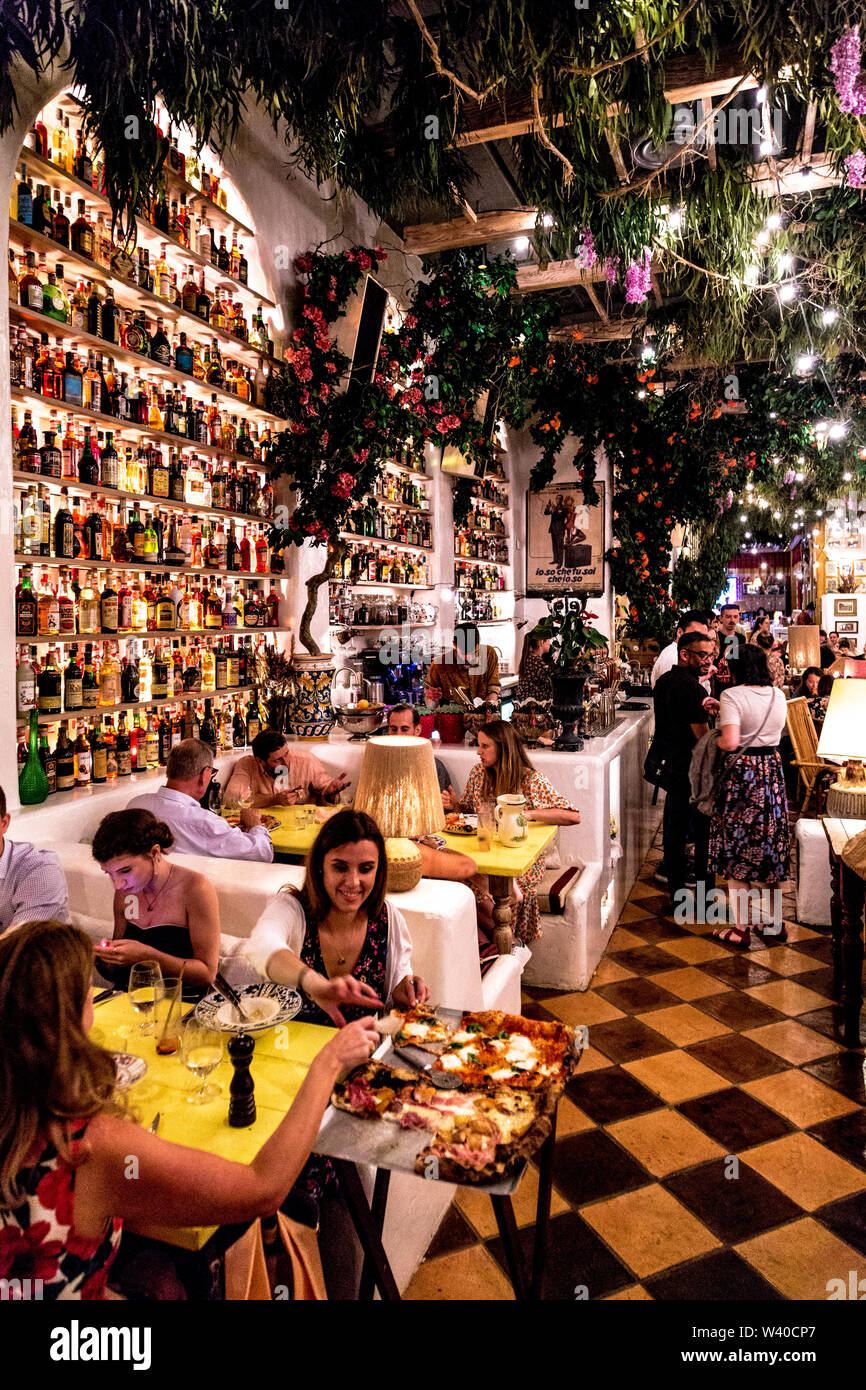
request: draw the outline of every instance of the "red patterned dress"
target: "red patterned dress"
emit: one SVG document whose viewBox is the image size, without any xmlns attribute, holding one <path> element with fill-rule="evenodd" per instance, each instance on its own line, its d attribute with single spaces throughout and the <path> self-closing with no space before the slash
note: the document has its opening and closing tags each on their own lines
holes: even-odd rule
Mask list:
<svg viewBox="0 0 866 1390">
<path fill-rule="evenodd" d="M 516 938 L 528 946 L 540 935 L 538 902 L 536 891 L 546 869 L 546 857 L 543 852 L 526 874 L 516 880 L 524 896 L 518 904 L 514 915 L 513 930 Z M 538 772 L 527 772 L 520 789 L 526 800 L 526 810 L 553 809 L 577 810 L 571 803 L 558 794 L 547 778 Z M 485 799 L 484 788 L 484 767 L 479 763 L 471 770 L 461 801 L 463 811 L 477 813 L 480 802 Z"/>
<path fill-rule="evenodd" d="M 104 1233 L 95 1239 L 78 1235 L 73 1224 L 75 1168 L 65 1161 L 50 1144 L 35 1163 L 19 1172 L 18 1187 L 24 1198 L 14 1209 L 0 1209 L 0 1279 L 8 1281 L 9 1297 L 38 1300 L 96 1300 L 103 1299 L 109 1271 L 121 1240 L 122 1220 L 110 1217 Z M 73 1157 L 78 1153 L 86 1128 L 86 1122 L 71 1136 Z"/>
</svg>

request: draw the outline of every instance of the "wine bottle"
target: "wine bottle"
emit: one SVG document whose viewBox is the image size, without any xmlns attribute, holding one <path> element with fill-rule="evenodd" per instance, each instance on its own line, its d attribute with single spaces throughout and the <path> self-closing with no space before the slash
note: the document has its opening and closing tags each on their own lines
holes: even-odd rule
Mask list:
<svg viewBox="0 0 866 1390">
<path fill-rule="evenodd" d="M 38 740 L 38 712 L 32 709 L 30 715 L 28 754 L 27 759 L 19 777 L 19 801 L 25 805 L 37 804 L 47 799 L 49 792 L 48 778 L 39 755 Z"/>
</svg>

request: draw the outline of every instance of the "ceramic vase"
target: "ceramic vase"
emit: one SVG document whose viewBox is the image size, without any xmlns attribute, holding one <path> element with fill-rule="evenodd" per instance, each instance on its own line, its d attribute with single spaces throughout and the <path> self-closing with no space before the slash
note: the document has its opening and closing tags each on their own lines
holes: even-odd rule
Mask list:
<svg viewBox="0 0 866 1390">
<path fill-rule="evenodd" d="M 335 673 L 334 659 L 331 653 L 323 653 L 317 656 L 304 653 L 295 653 L 292 666 L 293 693 L 286 721 L 286 732 L 293 737 L 309 739 L 326 739 L 335 723 L 331 708 L 331 686 Z"/>
</svg>

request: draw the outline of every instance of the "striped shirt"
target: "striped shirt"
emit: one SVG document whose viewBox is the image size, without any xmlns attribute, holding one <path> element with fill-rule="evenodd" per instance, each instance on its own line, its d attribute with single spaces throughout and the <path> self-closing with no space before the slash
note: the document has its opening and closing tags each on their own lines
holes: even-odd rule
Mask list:
<svg viewBox="0 0 866 1390">
<path fill-rule="evenodd" d="M 0 933 L 33 921 L 68 920 L 68 890 L 66 880 L 56 855 L 50 852 L 37 850 L 27 842 L 16 843 L 5 838 L 0 864 Z"/>
</svg>

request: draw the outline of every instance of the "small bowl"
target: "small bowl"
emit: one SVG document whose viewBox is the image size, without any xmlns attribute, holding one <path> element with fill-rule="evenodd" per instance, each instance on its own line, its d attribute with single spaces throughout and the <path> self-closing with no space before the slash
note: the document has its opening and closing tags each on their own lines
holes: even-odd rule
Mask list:
<svg viewBox="0 0 866 1390">
<path fill-rule="evenodd" d="M 360 710 L 343 707 L 334 709 L 335 717 L 342 728 L 353 734 L 368 734 L 374 732 L 380 725 L 385 705 L 380 705 Z"/>
</svg>

